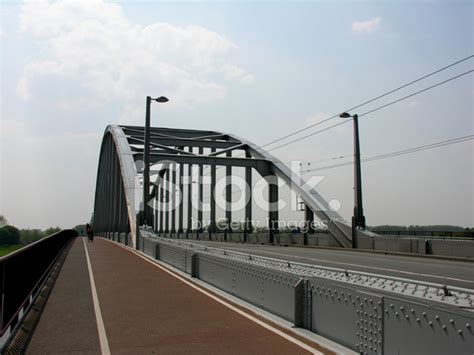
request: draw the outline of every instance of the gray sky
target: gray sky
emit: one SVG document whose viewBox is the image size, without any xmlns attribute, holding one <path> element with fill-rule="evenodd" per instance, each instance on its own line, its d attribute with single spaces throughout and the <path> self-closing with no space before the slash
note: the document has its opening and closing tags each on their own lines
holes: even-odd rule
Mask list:
<svg viewBox="0 0 474 355">
<path fill-rule="evenodd" d="M 88 221 L 92 212 L 98 156 L 102 134 L 107 124 L 143 124 L 146 95 L 167 95 L 171 100 L 167 105 L 152 106 L 152 124 L 169 127 L 209 129 L 232 132 L 258 144 L 263 144 L 369 99 L 443 66 L 474 53 L 473 1 L 368 2 L 190 3 L 132 2 L 105 3 L 98 1 L 67 1 L 32 3 L 2 2 L 0 35 L 1 57 L 1 167 L 0 213 L 16 226 L 43 228 L 54 225 L 68 227 Z M 443 224 L 474 225 L 474 145 L 473 140 L 437 149 L 363 164 L 363 181 L 365 212 L 368 224 Z M 473 78 L 471 74 L 360 119 L 361 155 L 367 157 L 473 134 Z M 352 125 L 344 125 L 272 152 L 283 161 L 302 160 L 303 164 L 352 154 Z M 352 211 L 352 166 L 317 172 L 325 177 L 319 187 L 324 197 L 341 201 L 341 214 L 348 219 Z M 361 113 L 473 68 L 472 59 L 361 109 Z M 328 162 L 312 163 L 311 167 L 347 161 L 336 159 Z"/>
</svg>

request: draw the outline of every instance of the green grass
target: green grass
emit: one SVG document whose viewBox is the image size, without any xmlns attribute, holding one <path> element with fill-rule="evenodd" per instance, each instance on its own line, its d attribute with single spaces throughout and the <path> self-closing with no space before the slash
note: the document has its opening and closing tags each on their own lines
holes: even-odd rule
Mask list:
<svg viewBox="0 0 474 355">
<path fill-rule="evenodd" d="M 8 245 L 6 246 L 0 246 L 0 257 L 4 256 L 24 246 L 22 245 Z"/>
</svg>

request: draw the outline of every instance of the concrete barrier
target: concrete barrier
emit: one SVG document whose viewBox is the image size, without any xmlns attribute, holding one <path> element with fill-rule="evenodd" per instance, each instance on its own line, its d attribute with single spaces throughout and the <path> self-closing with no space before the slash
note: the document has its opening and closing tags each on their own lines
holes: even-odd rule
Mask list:
<svg viewBox="0 0 474 355">
<path fill-rule="evenodd" d="M 373 237 L 367 236 L 359 235 L 357 240 L 358 244 L 358 248 L 362 249 L 373 250 L 374 248 L 374 239 Z"/>
<path fill-rule="evenodd" d="M 460 240 L 438 239 L 432 239 L 428 241 L 428 249 L 430 254 L 437 255 L 465 257 L 474 258 L 474 241 L 466 240 Z"/>
<path fill-rule="evenodd" d="M 374 250 L 379 250 L 401 252 L 412 253 L 411 247 L 411 243 L 410 239 L 406 238 L 394 237 L 374 237 Z"/>
<path fill-rule="evenodd" d="M 317 240 L 317 245 L 320 246 L 336 247 L 340 247 L 340 245 L 331 235 L 325 234 L 319 234 L 316 236 Z"/>
<path fill-rule="evenodd" d="M 268 243 L 269 241 L 269 234 L 266 232 L 259 232 L 261 233 L 256 233 L 257 244 L 258 243 Z"/>
</svg>

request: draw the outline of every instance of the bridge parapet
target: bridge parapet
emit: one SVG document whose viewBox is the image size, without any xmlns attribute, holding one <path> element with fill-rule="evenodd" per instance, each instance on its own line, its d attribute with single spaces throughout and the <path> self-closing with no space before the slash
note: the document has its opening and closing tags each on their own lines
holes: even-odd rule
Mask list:
<svg viewBox="0 0 474 355">
<path fill-rule="evenodd" d="M 0 302 L 0 350 L 11 340 L 11 336 L 15 333 L 28 310 L 32 307 L 33 302 L 40 293 L 48 277 L 60 256 L 70 243 L 78 234 L 76 230 L 63 230 L 41 239 L 14 252 L 0 258 L 0 291 L 1 295 Z"/>
</svg>

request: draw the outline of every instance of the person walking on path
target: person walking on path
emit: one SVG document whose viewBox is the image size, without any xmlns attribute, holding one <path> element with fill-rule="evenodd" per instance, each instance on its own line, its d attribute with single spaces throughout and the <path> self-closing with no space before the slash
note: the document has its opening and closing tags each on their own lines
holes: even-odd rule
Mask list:
<svg viewBox="0 0 474 355">
<path fill-rule="evenodd" d="M 91 225 L 90 224 L 86 224 L 86 231 L 88 238 L 88 242 L 93 242 L 94 238 L 93 233 L 93 229 Z"/>
</svg>

